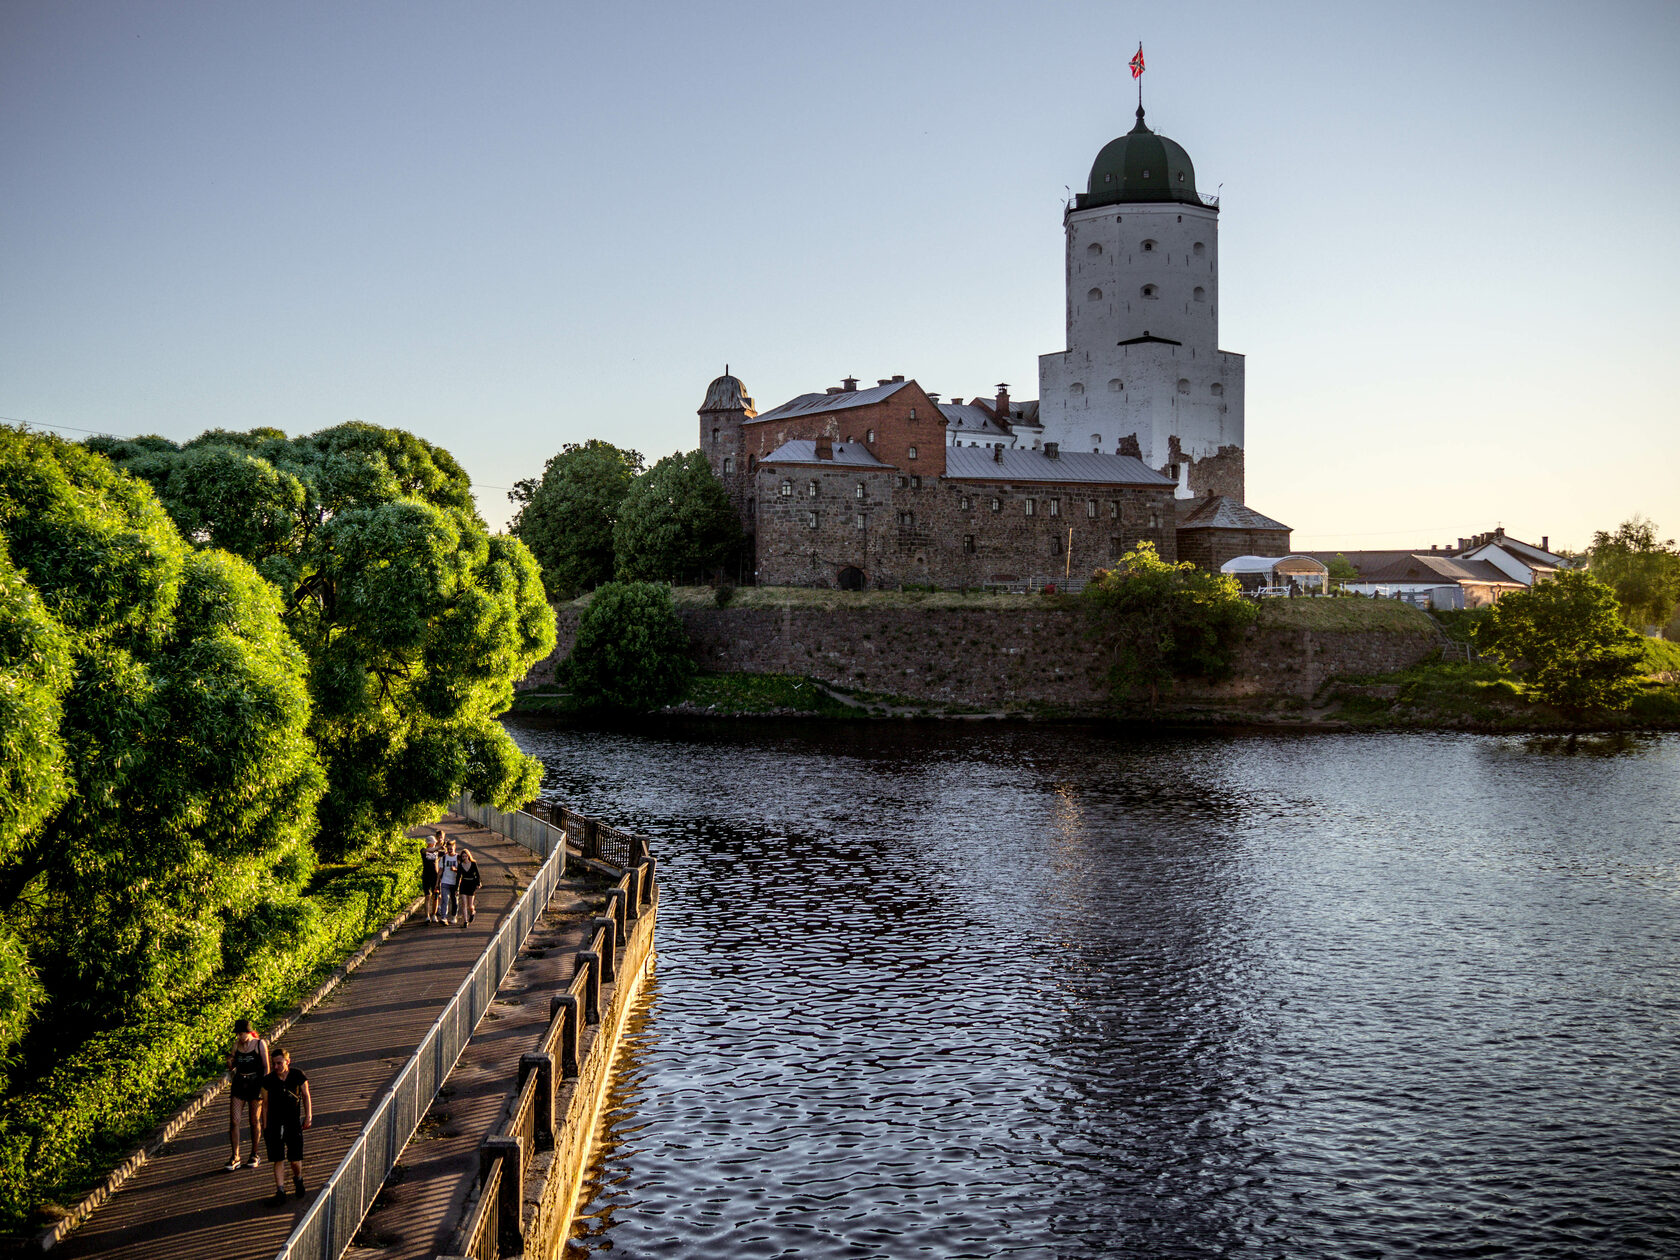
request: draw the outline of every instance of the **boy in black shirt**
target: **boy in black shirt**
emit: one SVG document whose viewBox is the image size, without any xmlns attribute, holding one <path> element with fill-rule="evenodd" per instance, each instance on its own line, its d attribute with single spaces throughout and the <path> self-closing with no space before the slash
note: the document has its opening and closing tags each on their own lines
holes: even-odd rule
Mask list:
<svg viewBox="0 0 1680 1260">
<path fill-rule="evenodd" d="M 275 1194 L 271 1202 L 275 1207 L 285 1203 L 282 1168 L 282 1160 L 290 1160 L 295 1194 L 301 1198 L 305 1192 L 302 1170 L 302 1132 L 312 1125 L 312 1101 L 307 1079 L 302 1071 L 291 1066 L 289 1050 L 276 1047 L 271 1050 L 272 1071 L 262 1081 L 267 1098 L 265 1135 L 269 1157 L 274 1170 Z"/>
</svg>

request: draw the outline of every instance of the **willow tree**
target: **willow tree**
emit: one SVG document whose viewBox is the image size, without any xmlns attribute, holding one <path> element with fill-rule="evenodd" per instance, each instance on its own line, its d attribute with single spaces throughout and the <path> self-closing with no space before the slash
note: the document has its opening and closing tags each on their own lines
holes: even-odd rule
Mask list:
<svg viewBox="0 0 1680 1260">
<path fill-rule="evenodd" d="M 463 788 L 499 805 L 515 805 L 536 793 L 541 765 L 521 753 L 495 719 L 511 705 L 513 683 L 554 647 L 554 622 L 533 556 L 517 539 L 491 535 L 475 508 L 467 476 L 449 453 L 401 430 L 352 422 L 293 440 L 270 428 L 240 434 L 214 430 L 179 448 L 161 439 L 98 443 L 111 457 L 151 483 L 184 533 L 201 547 L 225 547 L 254 564 L 281 598 L 287 628 L 310 662 L 311 730 L 328 775 L 316 848 L 332 858 L 351 858 L 432 817 Z"/>
<path fill-rule="evenodd" d="M 57 1035 L 122 1018 L 189 993 L 253 944 L 252 926 L 297 910 L 297 891 L 314 863 L 307 842 L 323 780 L 306 728 L 309 711 L 304 656 L 283 628 L 278 597 L 247 563 L 224 552 L 189 548 L 147 485 L 122 474 L 101 456 L 57 439 L 0 427 L 0 1053 L 16 1043 L 40 1001 L 51 1003 Z"/>
</svg>

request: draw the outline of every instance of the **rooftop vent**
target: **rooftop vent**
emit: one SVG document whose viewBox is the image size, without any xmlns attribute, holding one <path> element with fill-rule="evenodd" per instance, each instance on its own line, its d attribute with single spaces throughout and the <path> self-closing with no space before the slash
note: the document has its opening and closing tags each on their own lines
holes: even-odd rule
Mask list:
<svg viewBox="0 0 1680 1260">
<path fill-rule="evenodd" d="M 857 388 L 857 379 L 849 376 L 843 379 L 842 384 L 842 392 L 855 392 Z"/>
<path fill-rule="evenodd" d="M 905 380 L 905 376 L 902 374 L 895 374 L 890 379 L 890 383 L 900 383 Z"/>
<path fill-rule="evenodd" d="M 1002 460 L 1003 447 L 1001 443 L 997 443 L 993 445 L 993 461 L 1001 464 Z"/>
<path fill-rule="evenodd" d="M 831 436 L 824 435 L 815 438 L 815 455 L 818 460 L 834 460 L 833 440 Z"/>
<path fill-rule="evenodd" d="M 884 386 L 888 384 L 893 383 L 892 378 L 878 378 L 877 382 L 878 386 Z"/>
<path fill-rule="evenodd" d="M 843 392 L 842 387 L 838 386 L 828 387 L 827 386 L 826 393 L 831 395 Z"/>
<path fill-rule="evenodd" d="M 1043 448 L 1045 455 L 1050 459 L 1054 460 L 1059 458 L 1059 442 L 1045 442 Z"/>
</svg>

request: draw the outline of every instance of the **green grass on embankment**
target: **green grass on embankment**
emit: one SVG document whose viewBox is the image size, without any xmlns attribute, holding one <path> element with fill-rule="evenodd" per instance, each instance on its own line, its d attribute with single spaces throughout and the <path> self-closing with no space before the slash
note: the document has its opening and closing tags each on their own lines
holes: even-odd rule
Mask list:
<svg viewBox="0 0 1680 1260">
<path fill-rule="evenodd" d="M 42 1229 L 107 1175 L 161 1121 L 223 1071 L 234 1019 L 246 1015 L 263 1028 L 274 1023 L 418 894 L 419 870 L 411 842 L 395 837 L 387 850 L 354 866 L 320 868 L 305 900 L 311 911 L 306 921 L 289 929 L 284 948 L 265 951 L 260 961 L 239 974 L 219 976 L 197 995 L 133 1023 L 105 1030 L 68 1051 L 33 1077 L 9 1081 L 0 1104 L 0 1230 Z"/>
<path fill-rule="evenodd" d="M 1436 632 L 1428 613 L 1400 600 L 1349 597 L 1309 598 L 1267 598 L 1258 602 L 1261 628 L 1325 631 L 1371 631 L 1434 636 Z"/>
</svg>

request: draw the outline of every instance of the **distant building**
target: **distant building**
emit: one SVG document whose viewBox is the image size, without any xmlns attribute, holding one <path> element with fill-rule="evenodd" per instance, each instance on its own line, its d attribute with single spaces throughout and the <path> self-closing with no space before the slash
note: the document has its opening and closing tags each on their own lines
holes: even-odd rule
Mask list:
<svg viewBox="0 0 1680 1260">
<path fill-rule="evenodd" d="M 1226 562 L 1238 557 L 1281 557 L 1290 554 L 1291 529 L 1227 496 L 1211 495 L 1199 500 L 1178 500 L 1177 557 L 1213 572 L 1221 571 Z"/>
<path fill-rule="evenodd" d="M 947 445 L 947 415 L 915 381 L 895 376 L 865 390 L 852 378 L 822 393 L 806 394 L 759 414 L 738 379 L 727 375 L 711 383 L 700 413 L 702 447 L 741 515 L 757 581 L 764 584 L 854 588 L 925 584 L 948 587 L 1082 579 L 1147 539 L 1169 560 L 1177 554 L 1174 483 L 1133 456 L 1062 452 L 1053 441 L 1036 450 L 1006 446 L 1001 439 L 975 446 Z"/>
<path fill-rule="evenodd" d="M 1359 574 L 1356 580 L 1342 583 L 1344 589 L 1357 594 L 1402 598 L 1427 608 L 1459 609 L 1489 606 L 1504 595 L 1525 586 L 1486 560 L 1463 559 L 1437 549 L 1429 552 L 1396 550 L 1306 553 L 1328 565 L 1339 555 L 1346 559 Z"/>
<path fill-rule="evenodd" d="M 1543 536 L 1538 546 L 1507 536 L 1501 527 L 1492 532 L 1460 539 L 1453 554 L 1458 558 L 1469 561 L 1486 561 L 1514 580 L 1526 586 L 1545 580 L 1559 570 L 1572 566 L 1568 558 L 1549 552 L 1549 536 Z"/>
</svg>

